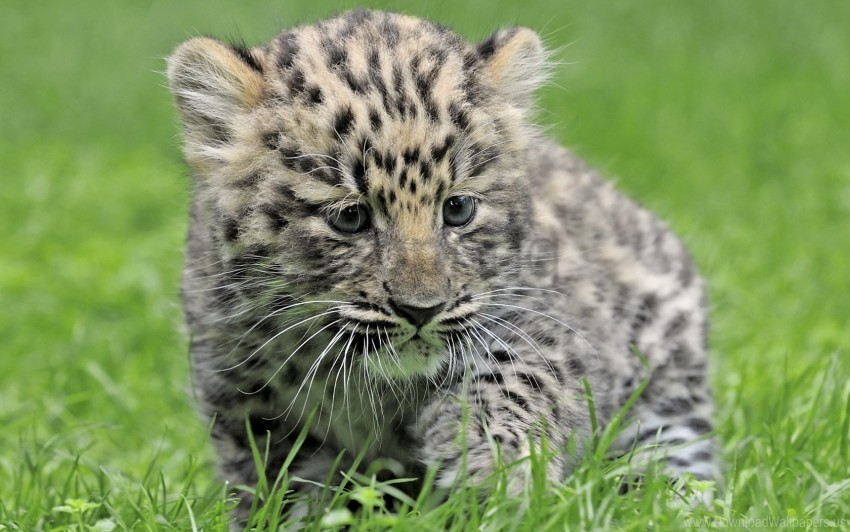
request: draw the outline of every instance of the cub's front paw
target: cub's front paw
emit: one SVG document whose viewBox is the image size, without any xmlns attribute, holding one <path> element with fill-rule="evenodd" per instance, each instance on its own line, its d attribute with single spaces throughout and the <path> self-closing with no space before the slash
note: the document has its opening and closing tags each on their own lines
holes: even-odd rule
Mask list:
<svg viewBox="0 0 850 532">
<path fill-rule="evenodd" d="M 435 485 L 442 488 L 449 488 L 464 484 L 480 486 L 493 477 L 493 473 L 498 469 L 501 458 L 505 458 L 504 451 L 500 452 L 497 442 L 500 439 L 489 436 L 484 423 L 479 416 L 472 414 L 457 401 L 443 400 L 427 409 L 422 414 L 416 428 L 419 439 L 419 448 L 418 457 L 426 467 L 436 469 Z"/>
</svg>

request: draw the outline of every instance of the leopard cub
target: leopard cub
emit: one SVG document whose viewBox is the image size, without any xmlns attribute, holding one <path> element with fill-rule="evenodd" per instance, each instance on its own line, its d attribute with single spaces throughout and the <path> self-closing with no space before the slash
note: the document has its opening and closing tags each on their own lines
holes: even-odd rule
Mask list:
<svg viewBox="0 0 850 532">
<path fill-rule="evenodd" d="M 619 443 L 622 452 L 646 448 L 674 476 L 689 473 L 704 480 L 713 477 L 712 402 L 707 375 L 705 286 L 684 246 L 663 222 L 619 193 L 569 151 L 548 140 L 532 122 L 533 92 L 546 79 L 547 55 L 537 34 L 526 28 L 501 29 L 479 44 L 470 44 L 441 25 L 399 14 L 357 10 L 311 25 L 287 29 L 266 45 L 249 48 L 197 37 L 179 46 L 168 60 L 168 81 L 182 120 L 185 157 L 195 177 L 182 293 L 189 328 L 196 389 L 204 415 L 215 418 L 212 432 L 223 477 L 236 485 L 254 485 L 258 478 L 248 438 L 269 451 L 266 475 L 274 480 L 299 437 L 304 438 L 286 472 L 303 491 L 327 481 L 338 459 L 343 469 L 357 457 L 393 459 L 411 477 L 433 466 L 438 486 L 483 481 L 497 467 L 496 448 L 509 468 L 512 489 L 520 489 L 527 469 L 521 464 L 545 434 L 550 449 L 581 448 L 593 436 L 586 382 L 592 391 L 596 420 L 603 428 L 642 385 Z M 548 464 L 553 481 L 569 475 L 575 457 L 564 451 Z M 240 507 L 243 517 L 251 502 L 246 494 Z"/>
</svg>

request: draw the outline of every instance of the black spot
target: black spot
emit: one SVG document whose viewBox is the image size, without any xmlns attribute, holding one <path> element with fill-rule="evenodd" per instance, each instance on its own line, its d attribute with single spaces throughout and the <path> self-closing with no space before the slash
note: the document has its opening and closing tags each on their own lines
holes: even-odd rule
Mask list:
<svg viewBox="0 0 850 532">
<path fill-rule="evenodd" d="M 395 170 L 396 166 L 396 157 L 392 153 L 388 152 L 383 156 L 384 166 L 388 174 L 393 174 Z"/>
<path fill-rule="evenodd" d="M 673 397 L 662 401 L 654 410 L 658 414 L 662 416 L 674 416 L 684 414 L 690 412 L 693 407 L 692 403 L 689 399 L 680 397 Z"/>
<path fill-rule="evenodd" d="M 575 358 L 570 358 L 567 364 L 571 372 L 575 375 L 581 375 L 585 374 L 586 369 L 584 364 L 579 360 Z"/>
<path fill-rule="evenodd" d="M 417 187 L 418 189 L 417 183 L 415 179 L 411 179 L 409 182 L 409 189 L 412 194 L 415 194 L 417 191 Z"/>
<path fill-rule="evenodd" d="M 368 184 L 365 178 L 366 170 L 365 165 L 363 160 L 358 158 L 354 163 L 352 170 L 352 174 L 354 178 L 357 185 L 358 191 L 362 194 L 368 194 Z"/>
<path fill-rule="evenodd" d="M 295 34 L 287 32 L 280 36 L 280 53 L 277 59 L 278 67 L 285 70 L 292 67 L 299 48 Z"/>
<path fill-rule="evenodd" d="M 408 175 L 407 168 L 402 168 L 399 178 L 399 185 L 402 189 L 406 186 L 408 179 Z"/>
<path fill-rule="evenodd" d="M 387 16 L 382 22 L 380 26 L 380 34 L 390 48 L 395 47 L 398 43 L 400 35 L 400 31 L 397 25 Z"/>
<path fill-rule="evenodd" d="M 356 94 L 365 94 L 367 86 L 366 82 L 356 76 L 350 71 L 346 70 L 342 76 L 344 79 L 350 90 Z"/>
<path fill-rule="evenodd" d="M 273 132 L 267 132 L 262 135 L 262 139 L 265 146 L 270 150 L 277 150 L 279 147 L 279 143 L 280 137 L 279 132 L 275 131 Z"/>
<path fill-rule="evenodd" d="M 393 87 L 397 97 L 400 101 L 404 96 L 404 90 L 403 86 L 404 82 L 403 75 L 403 70 L 401 64 L 396 61 L 393 65 Z"/>
<path fill-rule="evenodd" d="M 285 167 L 291 170 L 297 171 L 299 167 L 299 159 L 302 155 L 300 151 L 292 145 L 287 146 L 279 146 L 279 154 L 281 162 Z"/>
<path fill-rule="evenodd" d="M 306 89 L 306 97 L 308 105 L 314 106 L 322 104 L 323 100 L 323 94 L 321 88 L 315 85 L 312 85 Z"/>
<path fill-rule="evenodd" d="M 376 194 L 376 197 L 380 211 L 385 214 L 388 212 L 386 195 L 384 191 L 382 190 Z"/>
<path fill-rule="evenodd" d="M 488 374 L 482 374 L 478 376 L 476 380 L 490 383 L 502 385 L 504 381 L 502 374 L 498 373 L 490 373 Z"/>
<path fill-rule="evenodd" d="M 704 451 L 699 451 L 693 454 L 693 460 L 700 462 L 709 462 L 713 460 L 713 452 L 702 450 Z"/>
<path fill-rule="evenodd" d="M 551 347 L 556 345 L 557 341 L 554 337 L 547 335 L 541 335 L 537 340 L 538 345 L 542 347 Z"/>
<path fill-rule="evenodd" d="M 404 163 L 410 166 L 419 161 L 420 153 L 418 147 L 414 147 L 405 150 L 403 154 Z"/>
<path fill-rule="evenodd" d="M 434 146 L 431 151 L 431 156 L 435 163 L 437 163 L 443 159 L 453 144 L 455 139 L 453 135 L 448 135 L 442 144 Z"/>
<path fill-rule="evenodd" d="M 262 174 L 256 173 L 251 173 L 244 177 L 233 181 L 233 185 L 235 188 L 250 189 L 255 189 L 263 178 Z"/>
<path fill-rule="evenodd" d="M 468 113 L 462 108 L 460 104 L 456 102 L 452 102 L 449 106 L 449 115 L 452 122 L 455 126 L 462 130 L 468 130 L 470 123 Z"/>
<path fill-rule="evenodd" d="M 435 193 L 435 196 L 437 200 L 441 200 L 442 199 L 445 188 L 443 181 L 440 181 L 438 185 L 437 189 Z"/>
<path fill-rule="evenodd" d="M 512 401 L 520 407 L 523 411 L 527 411 L 529 408 L 529 404 L 527 399 L 523 396 L 509 390 L 504 390 L 504 394 Z"/>
<path fill-rule="evenodd" d="M 424 104 L 425 110 L 428 117 L 432 122 L 439 122 L 439 112 L 438 108 L 436 104 L 433 100 L 429 98 Z"/>
<path fill-rule="evenodd" d="M 510 364 L 513 360 L 511 357 L 510 353 L 503 349 L 496 349 L 490 353 L 496 361 L 502 364 Z M 463 321 L 462 317 L 459 321 Z"/>
<path fill-rule="evenodd" d="M 663 336 L 668 339 L 679 335 L 688 325 L 688 316 L 683 312 L 678 312 L 675 316 L 668 324 Z"/>
<path fill-rule="evenodd" d="M 681 458 L 675 457 L 667 457 L 667 463 L 675 467 L 685 468 L 690 465 L 689 461 Z"/>
<path fill-rule="evenodd" d="M 271 255 L 271 251 L 267 246 L 260 244 L 249 245 L 240 255 L 233 259 L 236 260 L 244 260 L 248 262 L 254 261 L 258 261 L 266 259 Z"/>
<path fill-rule="evenodd" d="M 265 435 L 267 432 L 272 433 L 278 426 L 276 421 L 252 414 L 248 419 L 249 424 L 252 432 L 257 435 Z"/>
<path fill-rule="evenodd" d="M 418 72 L 420 64 L 422 59 L 420 55 L 419 54 L 415 54 L 410 60 L 409 64 L 411 72 L 415 73 L 414 74 Z"/>
<path fill-rule="evenodd" d="M 347 60 L 347 52 L 345 48 L 339 45 L 333 45 L 326 49 L 328 66 L 331 69 L 343 68 Z"/>
<path fill-rule="evenodd" d="M 317 170 L 321 165 L 319 161 L 316 157 L 308 155 L 300 155 L 297 160 L 297 167 L 299 171 L 305 174 L 310 174 Z"/>
<path fill-rule="evenodd" d="M 334 130 L 338 135 L 343 137 L 349 133 L 354 127 L 354 116 L 351 107 L 347 106 L 336 113 L 333 126 Z"/>
<path fill-rule="evenodd" d="M 299 69 L 292 70 L 292 72 L 287 81 L 287 85 L 290 91 L 290 94 L 294 97 L 298 97 L 305 89 L 305 77 L 303 72 Z"/>
<path fill-rule="evenodd" d="M 480 60 L 480 56 L 477 55 L 473 52 L 467 52 L 463 57 L 463 72 L 472 72 Z"/>
<path fill-rule="evenodd" d="M 690 418 L 686 421 L 686 425 L 693 430 L 698 434 L 704 434 L 712 431 L 712 426 L 710 422 L 705 419 L 701 418 L 694 417 Z"/>
<path fill-rule="evenodd" d="M 373 108 L 369 110 L 369 118 L 370 124 L 372 131 L 377 132 L 381 130 L 382 124 L 382 120 L 377 110 Z"/>
<path fill-rule="evenodd" d="M 238 222 L 234 218 L 228 217 L 224 217 L 221 222 L 222 232 L 223 236 L 227 242 L 235 242 L 238 238 L 239 233 L 239 229 Z"/>
<path fill-rule="evenodd" d="M 697 373 L 686 376 L 686 381 L 689 386 L 696 386 L 700 385 L 705 382 L 705 377 L 703 373 Z"/>
<path fill-rule="evenodd" d="M 397 198 L 396 194 L 394 190 L 390 190 L 388 197 L 388 203 L 391 205 L 396 203 Z"/>
<path fill-rule="evenodd" d="M 407 113 L 410 117 L 414 119 L 417 118 L 418 114 L 418 109 L 416 105 L 415 105 L 413 101 L 409 101 L 407 104 Z"/>
<path fill-rule="evenodd" d="M 448 52 L 444 49 L 434 46 L 430 46 L 427 50 L 428 54 L 433 60 L 437 68 L 441 67 L 445 62 L 448 56 Z"/>
<path fill-rule="evenodd" d="M 526 232 L 522 225 L 518 223 L 514 223 L 505 228 L 507 238 L 509 244 L 512 249 L 517 250 L 520 248 L 525 236 Z M 522 219 L 522 215 L 513 214 L 510 219 L 517 220 Z"/>
<path fill-rule="evenodd" d="M 419 166 L 420 174 L 424 182 L 427 182 L 431 177 L 432 171 L 432 167 L 431 163 L 421 159 Z"/>
<path fill-rule="evenodd" d="M 350 23 L 359 26 L 363 24 L 372 20 L 374 13 L 368 9 L 362 8 L 357 8 L 351 11 L 350 11 L 347 17 Z"/>
<path fill-rule="evenodd" d="M 426 76 L 420 75 L 416 77 L 416 90 L 419 97 L 423 103 L 427 103 L 430 98 L 430 91 L 433 80 Z"/>
<path fill-rule="evenodd" d="M 370 46 L 368 54 L 368 63 L 370 71 L 371 72 L 377 73 L 381 71 L 381 67 L 380 54 L 378 48 L 375 46 Z"/>
<path fill-rule="evenodd" d="M 268 204 L 261 207 L 261 212 L 268 217 L 270 224 L 270 228 L 275 231 L 278 232 L 284 229 L 288 224 L 288 220 L 283 216 L 279 207 Z"/>
<path fill-rule="evenodd" d="M 685 345 L 681 343 L 676 343 L 671 352 L 671 357 L 674 362 L 677 366 L 687 366 L 693 358 L 693 354 L 692 350 Z"/>
</svg>

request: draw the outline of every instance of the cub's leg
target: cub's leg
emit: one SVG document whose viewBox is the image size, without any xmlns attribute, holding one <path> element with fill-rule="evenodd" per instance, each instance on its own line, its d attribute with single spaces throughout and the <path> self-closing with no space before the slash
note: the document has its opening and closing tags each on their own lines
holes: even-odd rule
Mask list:
<svg viewBox="0 0 850 532">
<path fill-rule="evenodd" d="M 584 442 L 591 431 L 585 394 L 579 378 L 569 376 L 563 362 L 544 358 L 527 344 L 511 348 L 503 335 L 498 342 L 487 343 L 480 341 L 475 355 L 478 360 L 465 377 L 465 383 L 457 383 L 451 393 L 436 398 L 420 412 L 414 431 L 419 441 L 418 457 L 427 467 L 437 467 L 436 485 L 447 488 L 460 482 L 480 483 L 497 470 L 499 457 L 508 467 L 509 489 L 515 493 L 522 488 L 528 473 L 528 462 L 511 467 L 513 463 L 528 457 L 532 446 L 539 448 L 545 433 L 547 449 L 566 450 L 569 438 L 579 438 Z M 549 464 L 547 475 L 550 479 L 562 479 L 572 469 L 565 452 L 557 452 Z"/>
<path fill-rule="evenodd" d="M 648 295 L 641 304 L 639 325 L 634 332 L 632 343 L 646 358 L 649 368 L 647 373 L 643 367 L 624 383 L 621 405 L 643 379 L 649 379 L 647 385 L 630 412 L 631 423 L 618 440 L 621 451 L 637 450 L 639 456 L 653 457 L 664 462 L 669 472 L 676 478 L 688 473 L 701 480 L 712 480 L 718 477 L 715 461 L 715 452 L 711 417 L 714 409 L 708 374 L 708 354 L 706 345 L 707 317 L 704 309 L 701 285 L 686 287 L 663 300 Z"/>
</svg>

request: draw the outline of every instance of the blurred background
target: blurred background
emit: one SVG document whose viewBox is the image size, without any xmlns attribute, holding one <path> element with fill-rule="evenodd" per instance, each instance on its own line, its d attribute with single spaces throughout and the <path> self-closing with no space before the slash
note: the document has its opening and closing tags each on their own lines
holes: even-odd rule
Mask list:
<svg viewBox="0 0 850 532">
<path fill-rule="evenodd" d="M 521 24 L 538 30 L 561 63 L 551 84 L 540 92 L 540 123 L 630 194 L 668 220 L 688 243 L 710 284 L 713 316 L 714 379 L 719 406 L 717 424 L 740 511 L 762 504 L 804 508 L 834 484 L 833 503 L 847 509 L 847 418 L 850 407 L 850 143 L 850 2 L 726 1 L 711 2 L 534 0 L 440 1 L 363 2 L 368 6 L 405 12 L 443 22 L 474 42 L 499 27 Z M 89 481 L 132 485 L 153 472 L 176 490 L 184 484 L 215 487 L 205 427 L 194 415 L 189 396 L 187 336 L 183 333 L 178 291 L 190 180 L 179 151 L 178 124 L 163 77 L 164 57 L 181 41 L 200 33 L 258 44 L 271 39 L 282 27 L 311 22 L 354 6 L 340 1 L 147 1 L 77 2 L 4 0 L 0 14 L 0 519 L 49 511 L 71 469 L 87 470 Z M 756 482 L 759 475 L 774 476 L 775 484 Z M 753 465 L 748 476 L 731 464 Z"/>
</svg>

